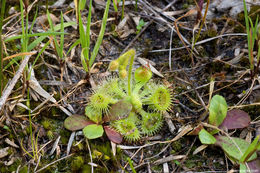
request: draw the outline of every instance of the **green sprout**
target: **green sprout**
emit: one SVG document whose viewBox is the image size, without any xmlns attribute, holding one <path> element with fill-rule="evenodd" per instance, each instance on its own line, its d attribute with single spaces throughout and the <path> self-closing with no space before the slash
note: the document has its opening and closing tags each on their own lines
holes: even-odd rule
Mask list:
<svg viewBox="0 0 260 173">
<path fill-rule="evenodd" d="M 146 24 L 147 23 L 143 21 L 145 20 L 141 19 L 136 27 L 137 31 L 136 32 L 137 35 L 141 30 Z"/>
</svg>

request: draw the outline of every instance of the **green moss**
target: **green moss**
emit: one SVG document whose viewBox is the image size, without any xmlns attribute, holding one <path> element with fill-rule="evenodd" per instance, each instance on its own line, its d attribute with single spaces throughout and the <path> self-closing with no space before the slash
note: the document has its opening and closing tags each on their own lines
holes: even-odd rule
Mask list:
<svg viewBox="0 0 260 173">
<path fill-rule="evenodd" d="M 54 138 L 54 135 L 52 131 L 50 130 L 48 130 L 46 136 L 47 134 L 48 139 L 51 140 Z"/>
<path fill-rule="evenodd" d="M 252 21 L 255 23 L 257 16 L 260 16 L 260 6 L 256 5 L 252 5 L 250 9 L 249 15 Z"/>
<path fill-rule="evenodd" d="M 29 167 L 25 166 L 21 169 L 20 168 L 20 173 L 27 173 L 28 172 L 28 168 Z"/>
<path fill-rule="evenodd" d="M 10 172 L 16 172 L 18 166 L 21 165 L 22 165 L 22 160 L 20 159 L 16 159 L 12 165 L 8 166 L 4 165 L 5 164 L 0 162 L 0 172 L 2 173 L 4 173 L 7 172 L 5 173 Z"/>
<path fill-rule="evenodd" d="M 88 164 L 84 164 L 86 165 L 83 165 L 82 169 L 82 173 L 91 173 L 91 166 Z"/>
<path fill-rule="evenodd" d="M 60 130 L 59 133 L 61 137 L 61 140 L 62 144 L 67 144 L 68 141 L 71 133 L 70 132 L 70 131 L 63 129 L 64 130 Z"/>
<path fill-rule="evenodd" d="M 173 149 L 177 151 L 181 150 L 182 146 L 181 141 L 179 140 L 174 142 L 173 142 L 171 146 L 172 146 Z"/>
<path fill-rule="evenodd" d="M 71 169 L 72 171 L 76 171 L 81 169 L 82 166 L 83 168 L 84 162 L 84 158 L 81 156 L 77 156 L 75 157 L 74 157 L 72 162 L 71 163 Z"/>
<path fill-rule="evenodd" d="M 41 123 L 44 129 L 49 130 L 51 129 L 51 126 L 52 122 L 50 120 L 46 119 L 44 119 Z"/>
</svg>

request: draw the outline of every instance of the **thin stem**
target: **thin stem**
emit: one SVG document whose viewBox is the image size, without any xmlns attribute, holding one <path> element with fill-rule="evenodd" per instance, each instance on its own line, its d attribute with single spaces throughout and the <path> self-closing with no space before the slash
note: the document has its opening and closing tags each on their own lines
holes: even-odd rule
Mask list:
<svg viewBox="0 0 260 173">
<path fill-rule="evenodd" d="M 118 12 L 117 5 L 117 0 L 113 0 L 113 5 L 115 12 Z"/>
<path fill-rule="evenodd" d="M 125 0 L 123 0 L 122 3 L 122 11 L 121 20 L 123 20 L 124 16 L 124 10 L 125 4 Z"/>
<path fill-rule="evenodd" d="M 129 67 L 128 72 L 128 95 L 131 96 L 131 89 L 132 91 L 131 84 L 131 80 L 132 72 L 133 64 L 135 56 L 131 56 Z"/>
<path fill-rule="evenodd" d="M 0 80 L 1 78 L 0 85 L 0 97 L 2 96 L 3 84 L 3 79 L 2 81 L 3 77 L 3 46 L 2 42 L 3 44 L 2 35 L 2 29 L 4 17 L 5 10 L 5 6 L 6 0 L 2 0 L 1 10 L 0 23 Z"/>
</svg>

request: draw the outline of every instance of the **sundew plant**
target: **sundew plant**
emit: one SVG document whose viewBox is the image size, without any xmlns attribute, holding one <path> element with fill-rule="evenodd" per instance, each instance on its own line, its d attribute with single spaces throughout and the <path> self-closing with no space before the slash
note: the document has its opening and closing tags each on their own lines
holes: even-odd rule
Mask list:
<svg viewBox="0 0 260 173">
<path fill-rule="evenodd" d="M 135 50 L 131 49 L 122 55 L 117 59 L 112 61 L 109 66 L 109 70 L 112 71 L 118 70 L 119 74 L 119 77 L 111 77 L 103 81 L 97 88 L 93 90 L 93 94 L 89 97 L 89 102 L 85 109 L 85 114 L 93 123 L 87 124 L 83 131 L 86 137 L 94 138 L 99 137 L 103 135 L 103 130 L 102 125 L 103 125 L 107 135 L 111 141 L 111 134 L 106 131 L 104 124 L 109 123 L 109 129 L 113 129 L 128 141 L 136 141 L 147 135 L 150 136 L 159 131 L 163 123 L 163 113 L 169 110 L 172 104 L 172 96 L 170 90 L 165 85 L 151 81 L 152 73 L 150 69 L 146 67 L 140 67 L 135 70 L 133 79 L 132 76 L 132 68 L 135 55 Z M 94 129 L 100 129 L 100 134 L 93 137 L 93 134 Z M 70 124 L 65 122 L 65 127 L 71 129 L 67 124 Z M 128 63 L 129 65 L 128 72 L 127 69 Z M 72 120 L 72 117 L 68 118 Z"/>
</svg>

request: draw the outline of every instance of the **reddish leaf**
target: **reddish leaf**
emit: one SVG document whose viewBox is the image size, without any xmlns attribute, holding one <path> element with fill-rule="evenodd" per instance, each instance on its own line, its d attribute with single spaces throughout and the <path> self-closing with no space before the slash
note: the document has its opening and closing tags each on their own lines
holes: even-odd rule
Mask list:
<svg viewBox="0 0 260 173">
<path fill-rule="evenodd" d="M 122 135 L 115 130 L 111 128 L 108 126 L 104 126 L 105 131 L 108 138 L 113 142 L 118 144 L 121 143 L 123 138 Z"/>
<path fill-rule="evenodd" d="M 249 116 L 246 112 L 245 112 L 241 110 L 235 109 L 227 112 L 227 115 L 223 122 L 219 127 L 222 129 L 231 129 L 244 128 L 248 126 L 250 124 L 251 120 Z"/>
<path fill-rule="evenodd" d="M 201 130 L 202 128 L 203 130 L 203 126 L 204 125 L 200 124 L 194 128 L 193 129 L 192 131 L 187 134 L 189 135 L 198 135 Z"/>
<path fill-rule="evenodd" d="M 251 172 L 258 173 L 260 173 L 260 159 L 258 159 L 248 162 L 248 166 L 249 166 Z"/>
<path fill-rule="evenodd" d="M 110 111 L 109 109 L 109 114 L 104 116 L 103 121 L 106 122 L 113 121 L 125 118 L 127 117 L 132 109 L 132 105 L 129 101 L 123 100 L 121 100 L 111 106 Z"/>
<path fill-rule="evenodd" d="M 64 124 L 65 128 L 69 130 L 74 131 L 82 129 L 86 126 L 91 124 L 95 124 L 95 123 L 87 119 L 87 117 L 79 115 L 73 115 L 69 116 L 69 117 L 65 119 Z"/>
</svg>

